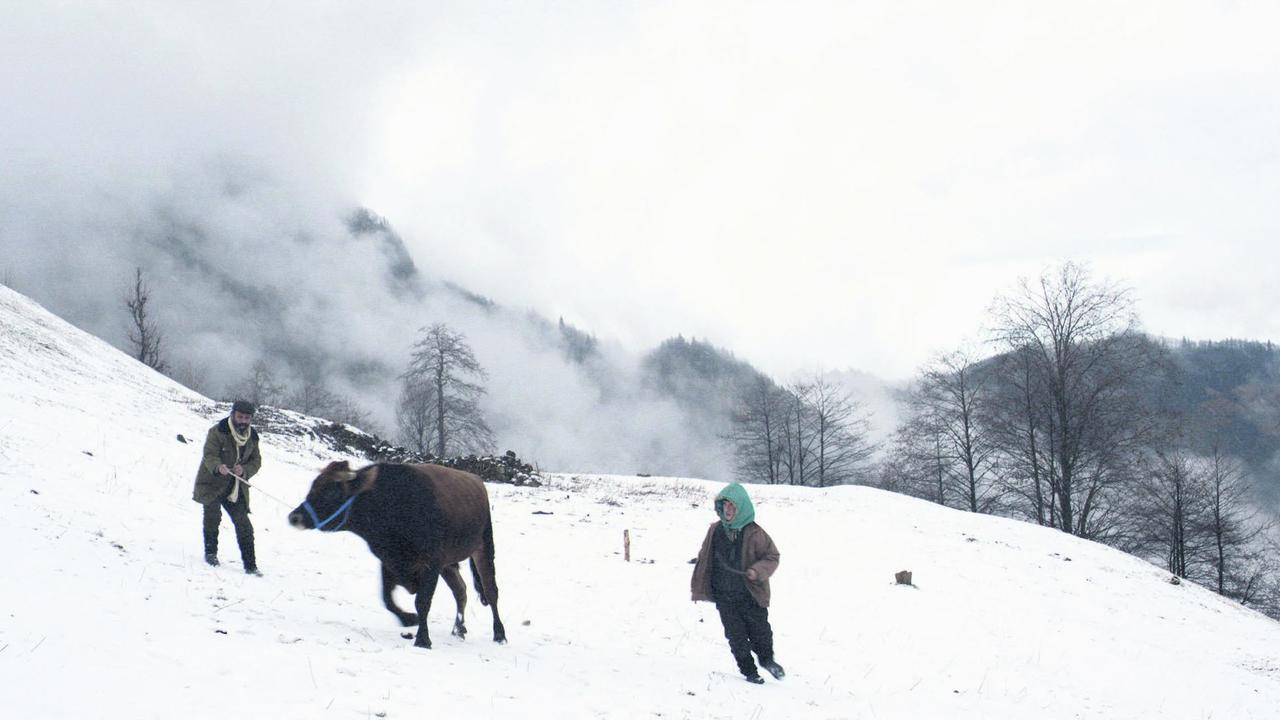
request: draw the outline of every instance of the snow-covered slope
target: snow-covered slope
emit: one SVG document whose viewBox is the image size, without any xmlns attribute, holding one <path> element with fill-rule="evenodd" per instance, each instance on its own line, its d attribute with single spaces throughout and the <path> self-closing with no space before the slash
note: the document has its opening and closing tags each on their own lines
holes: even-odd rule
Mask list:
<svg viewBox="0 0 1280 720">
<path fill-rule="evenodd" d="M 712 516 L 708 500 L 720 484 L 701 480 L 557 475 L 540 489 L 492 485 L 501 604 L 511 643 L 501 647 L 488 640 L 487 611 L 471 595 L 468 640 L 449 637 L 452 598 L 440 591 L 432 617 L 435 650 L 415 650 L 378 600 L 376 563 L 357 537 L 293 531 L 284 520 L 288 509 L 262 493 L 253 499 L 262 579 L 242 574 L 229 522 L 222 527 L 223 567 L 210 569 L 201 559 L 199 508 L 189 498 L 200 445 L 180 443 L 176 435 L 199 439 L 218 415 L 213 405 L 59 320 L 20 295 L 0 286 L 0 646 L 0 715 L 6 718 L 353 718 L 468 717 L 983 718 L 1275 718 L 1280 707 L 1280 625 L 1195 586 L 1173 586 L 1159 569 L 1107 548 L 1018 522 L 965 514 L 862 487 L 816 491 L 753 487 L 759 518 L 783 551 L 771 613 L 786 680 L 755 687 L 737 677 L 712 606 L 688 602 L 689 563 Z M 258 486 L 290 506 L 299 502 L 316 470 L 335 457 L 304 438 L 268 438 Z M 912 569 L 917 587 L 896 586 L 893 572 Z M 621 559 L 623 529 L 631 531 L 633 562 Z"/>
</svg>

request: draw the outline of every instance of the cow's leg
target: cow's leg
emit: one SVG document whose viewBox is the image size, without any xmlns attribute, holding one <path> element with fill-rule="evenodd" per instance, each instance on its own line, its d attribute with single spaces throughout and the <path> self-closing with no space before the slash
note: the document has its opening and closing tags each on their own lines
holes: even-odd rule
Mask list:
<svg viewBox="0 0 1280 720">
<path fill-rule="evenodd" d="M 500 618 L 498 608 L 498 592 L 494 562 L 489 551 L 483 548 L 472 555 L 471 559 L 473 578 L 484 601 L 491 609 L 493 620 L 494 641 L 500 643 L 506 643 L 505 628 Z"/>
<path fill-rule="evenodd" d="M 420 578 L 415 599 L 415 605 L 419 619 L 418 630 L 414 645 L 423 648 L 431 648 L 431 643 L 428 632 L 427 621 L 433 595 L 439 579 L 439 571 L 436 567 L 428 566 L 421 571 Z"/>
<path fill-rule="evenodd" d="M 397 584 L 396 579 L 384 563 L 381 567 L 382 573 L 382 596 L 384 605 L 392 614 L 396 616 L 401 625 L 406 627 L 417 624 L 419 620 L 416 614 L 404 612 L 395 602 L 393 598 L 393 591 Z"/>
<path fill-rule="evenodd" d="M 452 592 L 456 603 L 456 615 L 452 635 L 465 639 L 466 631 L 464 620 L 466 601 L 466 586 L 460 574 L 458 563 L 453 563 L 442 570 L 441 575 Z"/>
</svg>

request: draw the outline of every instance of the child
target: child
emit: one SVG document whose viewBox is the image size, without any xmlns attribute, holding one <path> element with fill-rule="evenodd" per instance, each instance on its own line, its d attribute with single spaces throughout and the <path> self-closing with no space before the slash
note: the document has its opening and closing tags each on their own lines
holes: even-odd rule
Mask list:
<svg viewBox="0 0 1280 720">
<path fill-rule="evenodd" d="M 715 601 L 733 655 L 740 671 L 748 681 L 757 684 L 763 683 L 752 657 L 752 650 L 764 669 L 777 679 L 785 677 L 784 669 L 774 660 L 772 633 L 767 610 L 770 598 L 769 578 L 779 565 L 780 555 L 770 536 L 754 520 L 754 508 L 745 488 L 736 482 L 723 489 L 715 498 L 715 508 L 720 520 L 710 526 L 696 561 L 691 582 L 693 601 Z"/>
</svg>

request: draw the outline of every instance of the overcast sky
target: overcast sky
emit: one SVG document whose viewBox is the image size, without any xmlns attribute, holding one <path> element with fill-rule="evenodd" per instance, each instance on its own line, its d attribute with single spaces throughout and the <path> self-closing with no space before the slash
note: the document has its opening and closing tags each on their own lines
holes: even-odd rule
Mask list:
<svg viewBox="0 0 1280 720">
<path fill-rule="evenodd" d="M 709 339 L 778 376 L 802 368 L 857 368 L 889 378 L 907 377 L 932 354 L 979 337 L 987 305 L 1020 277 L 1070 259 L 1134 288 L 1146 329 L 1175 337 L 1280 339 L 1280 42 L 1280 4 L 1269 2 L 743 2 L 365 3 L 350 10 L 333 3 L 34 3 L 0 0 L 0 275 L 40 272 L 44 281 L 75 284 L 76 276 L 23 265 L 25 239 L 61 222 L 69 235 L 129 215 L 218 163 L 254 168 L 302 215 L 364 203 L 400 229 L 421 268 L 512 306 L 528 306 L 640 351 L 677 332 Z"/>
</svg>

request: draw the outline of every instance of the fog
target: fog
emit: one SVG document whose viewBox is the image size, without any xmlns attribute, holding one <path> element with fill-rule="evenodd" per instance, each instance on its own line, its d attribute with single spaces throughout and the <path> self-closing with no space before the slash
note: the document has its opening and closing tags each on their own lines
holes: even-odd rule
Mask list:
<svg viewBox="0 0 1280 720">
<path fill-rule="evenodd" d="M 141 267 L 152 290 L 152 308 L 170 364 L 215 396 L 222 396 L 261 358 L 290 389 L 312 374 L 371 414 L 375 428 L 393 435 L 397 380 L 420 328 L 441 321 L 464 333 L 490 375 L 486 408 L 500 444 L 547 468 L 723 474 L 724 461 L 714 437 L 698 430 L 675 404 L 640 392 L 636 355 L 604 343 L 597 359 L 621 387 L 606 401 L 588 369 L 566 361 L 557 344 L 518 308 L 486 309 L 447 289 L 431 256 L 411 257 L 417 271 L 405 274 L 406 251 L 383 232 L 354 237 L 345 221 L 359 205 L 350 174 L 364 152 L 370 107 L 408 38 L 405 29 L 424 19 L 412 3 L 373 11 L 317 11 L 312 4 L 179 7 L 157 5 L 49 7 L 7 3 L 0 33 L 0 62 L 19 71 L 0 74 L 0 159 L 0 280 L 119 346 L 125 344 L 124 294 L 135 267 Z M 490 288 L 538 279 L 510 277 Z"/>
<path fill-rule="evenodd" d="M 814 366 L 905 378 L 930 357 L 973 338 L 991 298 L 1021 276 L 1070 258 L 1134 285 L 1149 329 L 1176 337 L 1273 337 L 1277 215 L 1277 15 L 1270 6 L 1247 3 L 1156 2 L 1065 10 L 1000 5 L 826 3 L 554 4 L 380 2 L 356 7 L 310 3 L 26 3 L 0 1 L 0 280 L 104 338 L 124 343 L 122 295 L 135 266 L 147 273 L 170 359 L 219 395 L 261 357 L 290 385 L 316 373 L 391 430 L 396 380 L 419 328 L 441 320 L 464 332 L 490 373 L 487 406 L 500 444 L 550 468 L 725 475 L 717 428 L 643 387 L 643 353 L 676 333 L 709 339 L 782 380 Z M 601 354 L 585 366 L 568 361 L 529 310 L 597 335 Z M 345 221 L 362 206 L 387 217 L 403 245 L 378 232 L 353 237 Z M 881 436 L 893 406 L 874 381 L 860 397 L 876 408 Z M 496 310 L 469 301 L 450 284 L 494 300 Z"/>
<path fill-rule="evenodd" d="M 141 267 L 151 287 L 153 315 L 164 334 L 164 351 L 179 377 L 195 378 L 202 391 L 224 398 L 261 358 L 290 390 L 312 376 L 371 414 L 373 429 L 395 438 L 394 404 L 411 347 L 422 328 L 441 321 L 464 334 L 489 374 L 485 409 L 501 445 L 546 468 L 723 475 L 724 459 L 715 428 L 706 428 L 673 403 L 642 389 L 637 358 L 606 342 L 585 366 L 567 360 L 554 325 L 520 310 L 479 304 L 419 270 L 407 275 L 393 234 L 352 235 L 339 207 L 319 208 L 295 204 L 286 187 L 244 168 L 223 165 L 199 170 L 197 177 L 127 213 L 100 212 L 93 227 L 72 224 L 26 229 L 43 241 L 22 243 L 10 284 L 105 338 L 123 345 L 127 319 L 122 300 L 134 266 Z M 594 379 L 602 374 L 613 386 L 608 390 Z"/>
</svg>

